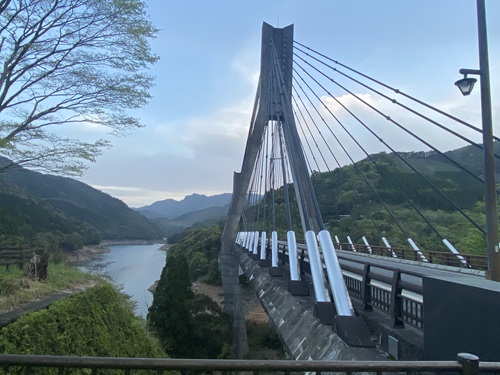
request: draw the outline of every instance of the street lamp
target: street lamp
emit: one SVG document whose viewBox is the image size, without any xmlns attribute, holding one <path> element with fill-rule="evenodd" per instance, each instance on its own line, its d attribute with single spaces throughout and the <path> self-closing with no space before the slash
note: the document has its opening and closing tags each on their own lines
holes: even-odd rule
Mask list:
<svg viewBox="0 0 500 375">
<path fill-rule="evenodd" d="M 463 95 L 468 95 L 472 90 L 475 79 L 467 78 L 467 74 L 474 74 L 479 75 L 481 87 L 481 106 L 484 160 L 485 196 L 486 213 L 487 235 L 488 261 L 488 269 L 486 272 L 486 277 L 491 280 L 500 281 L 500 258 L 498 232 L 498 220 L 494 164 L 491 99 L 486 24 L 485 0 L 477 0 L 478 43 L 479 51 L 479 70 L 466 69 L 460 69 L 459 73 L 464 74 L 465 77 L 455 83 L 459 88 Z"/>
<path fill-rule="evenodd" d="M 467 96 L 472 92 L 474 85 L 477 81 L 477 79 L 473 78 L 468 78 L 467 75 L 470 74 L 480 74 L 480 71 L 478 70 L 464 69 L 460 69 L 460 74 L 464 74 L 464 78 L 456 81 L 455 84 L 460 90 L 463 95 Z"/>
</svg>

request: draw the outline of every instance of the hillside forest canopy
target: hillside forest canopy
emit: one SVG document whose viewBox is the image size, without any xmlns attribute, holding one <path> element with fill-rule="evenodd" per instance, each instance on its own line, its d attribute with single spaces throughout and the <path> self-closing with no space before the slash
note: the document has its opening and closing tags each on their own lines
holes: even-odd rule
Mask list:
<svg viewBox="0 0 500 375">
<path fill-rule="evenodd" d="M 13 161 L 0 169 L 5 170 L 20 165 L 47 172 L 74 176 L 79 175 L 86 169 L 86 161 L 93 162 L 102 150 L 110 146 L 109 141 L 102 139 L 87 141 L 68 137 L 72 129 L 82 129 L 88 125 L 104 127 L 110 134 L 121 135 L 141 126 L 140 120 L 128 114 L 129 110 L 144 106 L 150 98 L 149 90 L 153 84 L 153 78 L 148 73 L 148 68 L 159 59 L 151 50 L 149 43 L 158 31 L 152 24 L 145 13 L 146 3 L 140 0 L 30 0 L 0 0 L 0 62 L 2 69 L 0 76 L 0 155 Z"/>
<path fill-rule="evenodd" d="M 363 244 L 363 235 L 372 246 L 383 246 L 382 237 L 386 237 L 393 248 L 409 248 L 408 237 L 414 239 L 420 249 L 449 252 L 441 238 L 447 239 L 460 253 L 486 255 L 486 236 L 471 221 L 484 231 L 485 219 L 484 186 L 481 182 L 446 162 L 431 152 L 400 153 L 426 178 L 424 179 L 401 162 L 394 154 L 381 153 L 370 156 L 376 161 L 376 165 L 368 158 L 353 164 L 327 172 L 312 172 L 312 181 L 325 227 L 344 244 L 348 235 L 354 243 Z M 257 204 L 250 206 L 245 218 L 248 227 L 255 227 L 257 221 L 260 225 L 266 216 L 265 229 L 270 233 L 273 219 L 280 237 L 286 238 L 287 224 L 284 186 L 267 192 Z M 448 152 L 449 156 L 466 166 L 478 176 L 482 175 L 482 154 L 469 146 Z M 299 213 L 292 183 L 288 185 L 293 228 L 299 239 L 303 236 Z M 264 209 L 271 206 L 270 202 L 274 202 L 274 211 L 264 215 Z M 431 184 L 438 188 L 439 192 L 431 188 Z"/>
</svg>

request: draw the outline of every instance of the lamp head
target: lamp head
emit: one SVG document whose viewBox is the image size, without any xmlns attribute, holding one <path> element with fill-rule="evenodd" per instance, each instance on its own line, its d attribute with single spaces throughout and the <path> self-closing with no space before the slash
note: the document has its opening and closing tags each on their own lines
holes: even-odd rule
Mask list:
<svg viewBox="0 0 500 375">
<path fill-rule="evenodd" d="M 464 78 L 459 80 L 455 82 L 455 85 L 460 89 L 461 93 L 465 96 L 469 95 L 472 92 L 474 85 L 477 81 L 477 79 L 473 78 L 467 78 L 467 74 L 464 74 Z"/>
</svg>

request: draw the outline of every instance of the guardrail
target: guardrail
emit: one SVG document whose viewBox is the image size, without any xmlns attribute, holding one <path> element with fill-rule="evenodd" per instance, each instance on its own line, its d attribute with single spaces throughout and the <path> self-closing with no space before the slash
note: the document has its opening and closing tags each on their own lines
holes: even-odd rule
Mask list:
<svg viewBox="0 0 500 375">
<path fill-rule="evenodd" d="M 25 248 L 19 247 L 12 247 L 8 248 L 0 248 L 0 266 L 5 266 L 7 270 L 12 265 L 17 265 L 21 270 L 27 262 L 32 258 L 34 253 L 39 253 L 42 249 Z"/>
<path fill-rule="evenodd" d="M 422 277 L 418 272 L 402 271 L 395 266 L 372 265 L 350 259 L 343 259 L 339 252 L 338 257 L 349 294 L 361 302 L 365 311 L 370 311 L 375 307 L 391 316 L 393 327 L 404 328 L 406 323 L 422 330 L 424 324 L 423 289 L 423 282 Z M 301 271 L 310 274 L 310 268 L 307 256 L 307 247 L 302 244 L 297 244 L 297 248 L 301 251 Z M 283 241 L 278 241 L 278 252 L 282 263 L 288 263 L 288 256 L 287 243 Z"/>
<path fill-rule="evenodd" d="M 429 250 L 419 250 L 426 258 L 428 263 L 432 263 L 450 266 L 475 269 L 480 270 L 488 270 L 488 257 L 486 256 L 471 254 L 460 254 L 460 255 L 465 263 L 457 257 L 457 255 L 450 252 L 445 252 Z M 417 261 L 421 262 L 421 258 L 415 250 L 407 248 L 393 248 L 389 249 L 382 246 L 370 246 L 370 250 L 366 245 L 343 243 L 335 243 L 342 250 L 388 257 L 394 257 L 395 254 L 397 258 L 401 259 Z"/>
<path fill-rule="evenodd" d="M 465 353 L 459 353 L 456 361 L 302 361 L 280 360 L 273 361 L 265 360 L 226 360 L 204 359 L 161 359 L 137 358 L 72 357 L 31 355 L 18 355 L 0 354 L 0 374 L 4 368 L 5 373 L 44 374 L 48 368 L 58 369 L 59 374 L 70 374 L 81 369 L 90 369 L 92 374 L 109 373 L 105 370 L 123 370 L 123 374 L 143 373 L 140 370 L 153 371 L 157 374 L 161 374 L 165 371 L 175 370 L 190 374 L 203 373 L 218 373 L 223 374 L 245 372 L 251 371 L 256 375 L 261 372 L 270 373 L 314 373 L 319 374 L 326 372 L 351 374 L 355 372 L 366 372 L 379 374 L 386 373 L 405 373 L 409 375 L 418 372 L 427 372 L 436 373 L 451 372 L 466 375 L 477 375 L 481 373 L 500 373 L 500 362 L 480 362 L 476 356 Z"/>
</svg>

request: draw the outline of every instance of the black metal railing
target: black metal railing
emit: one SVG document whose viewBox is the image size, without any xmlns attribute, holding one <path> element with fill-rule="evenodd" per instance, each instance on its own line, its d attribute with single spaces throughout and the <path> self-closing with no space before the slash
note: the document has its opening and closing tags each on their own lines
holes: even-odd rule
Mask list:
<svg viewBox="0 0 500 375">
<path fill-rule="evenodd" d="M 226 360 L 204 359 L 167 359 L 133 358 L 81 357 L 48 356 L 38 355 L 22 355 L 0 354 L 0 373 L 14 374 L 19 373 L 27 375 L 48 373 L 48 369 L 55 369 L 58 374 L 71 374 L 85 368 L 92 374 L 108 374 L 110 370 L 122 370 L 118 373 L 128 374 L 151 373 L 161 374 L 165 371 L 178 371 L 191 374 L 208 373 L 225 375 L 230 373 L 251 372 L 256 375 L 262 372 L 287 374 L 296 373 L 314 373 L 319 374 L 326 372 L 351 374 L 355 372 L 364 372 L 377 374 L 388 373 L 408 373 L 425 372 L 436 373 L 451 372 L 466 375 L 477 375 L 481 373 L 500 373 L 500 362 L 481 362 L 476 356 L 466 353 L 462 353 L 457 355 L 457 361 L 303 361 L 281 360 L 272 361 L 268 360 Z"/>
<path fill-rule="evenodd" d="M 409 324 L 421 330 L 424 324 L 423 289 L 423 282 L 421 274 L 408 271 L 402 271 L 395 266 L 369 265 L 361 260 L 343 259 L 342 254 L 338 254 L 345 282 L 350 295 L 361 302 L 364 310 L 369 311 L 375 308 L 390 315 L 394 327 L 404 328 L 405 324 Z M 310 274 L 310 268 L 307 255 L 307 246 L 298 243 L 297 247 L 301 256 L 301 271 Z M 288 252 L 287 243 L 279 240 L 278 245 L 279 258 L 283 262 L 288 263 Z"/>
<path fill-rule="evenodd" d="M 428 263 L 480 270 L 486 270 L 488 267 L 488 259 L 486 255 L 485 256 L 472 254 L 460 254 L 460 259 L 457 255 L 450 252 L 446 252 L 423 249 L 419 251 L 426 257 Z M 389 249 L 381 246 L 370 246 L 370 250 L 366 245 L 344 243 L 340 243 L 335 246 L 341 250 L 387 257 L 394 258 L 394 254 L 398 259 L 410 260 L 420 262 L 422 261 L 421 257 L 415 250 L 407 248 L 393 248 Z"/>
</svg>

